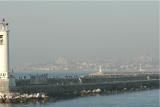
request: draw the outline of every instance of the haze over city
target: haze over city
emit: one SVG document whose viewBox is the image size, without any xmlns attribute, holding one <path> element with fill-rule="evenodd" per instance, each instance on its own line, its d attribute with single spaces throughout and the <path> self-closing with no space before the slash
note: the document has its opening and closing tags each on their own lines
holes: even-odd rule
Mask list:
<svg viewBox="0 0 160 107">
<path fill-rule="evenodd" d="M 24 0 L 20 1 L 12 0 L 0 0 L 0 107 L 40 107 L 111 107 L 109 106 L 116 107 L 159 107 L 160 78 L 159 35 L 159 6 L 160 2 L 157 0 L 152 1 L 148 0 L 78 0 L 72 1 L 74 0 L 29 0 L 31 1 Z"/>
<path fill-rule="evenodd" d="M 22 64 L 28 62 L 34 63 L 44 62 L 48 62 L 53 60 L 55 56 L 78 57 L 93 58 L 91 57 L 104 58 L 130 58 L 143 55 L 148 55 L 154 57 L 158 57 L 158 44 L 159 40 L 158 33 L 158 3 L 146 1 L 147 2 L 133 1 L 129 2 L 125 1 L 117 2 L 113 2 L 108 2 L 0 2 L 0 8 L 1 18 L 6 18 L 10 25 L 10 49 L 11 65 L 15 65 Z"/>
</svg>

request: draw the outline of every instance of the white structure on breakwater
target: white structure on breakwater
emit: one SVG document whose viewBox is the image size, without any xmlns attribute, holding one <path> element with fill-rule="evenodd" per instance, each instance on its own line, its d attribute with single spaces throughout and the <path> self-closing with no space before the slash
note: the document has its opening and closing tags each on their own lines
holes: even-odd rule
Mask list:
<svg viewBox="0 0 160 107">
<path fill-rule="evenodd" d="M 100 65 L 99 67 L 99 71 L 94 73 L 89 74 L 89 76 L 102 76 L 106 75 L 103 71 L 102 73 L 102 69 Z"/>
<path fill-rule="evenodd" d="M 4 21 L 6 20 L 4 18 L 1 23 L 0 21 L 0 93 L 7 93 L 11 91 L 16 86 L 15 82 L 15 78 L 13 74 L 14 73 L 10 71 L 9 68 L 9 34 L 8 23 Z"/>
</svg>

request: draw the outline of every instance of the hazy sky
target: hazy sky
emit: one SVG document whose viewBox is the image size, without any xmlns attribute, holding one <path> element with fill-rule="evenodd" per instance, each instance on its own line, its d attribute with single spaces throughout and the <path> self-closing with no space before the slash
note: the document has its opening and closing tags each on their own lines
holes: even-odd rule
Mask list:
<svg viewBox="0 0 160 107">
<path fill-rule="evenodd" d="M 66 56 L 101 57 L 129 57 L 143 55 L 158 55 L 158 44 L 159 40 L 158 33 L 159 16 L 158 9 L 158 2 L 138 2 L 126 2 L 128 1 L 114 2 L 107 1 L 105 2 L 0 2 L 0 18 L 6 18 L 10 25 L 10 50 L 11 64 L 16 64 L 28 62 L 51 61 L 54 56 Z"/>
</svg>

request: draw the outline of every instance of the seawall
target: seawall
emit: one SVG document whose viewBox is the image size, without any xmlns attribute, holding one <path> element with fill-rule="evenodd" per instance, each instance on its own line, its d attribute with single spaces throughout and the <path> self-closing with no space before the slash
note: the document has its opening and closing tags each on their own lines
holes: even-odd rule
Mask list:
<svg viewBox="0 0 160 107">
<path fill-rule="evenodd" d="M 49 96 L 57 97 L 60 96 L 69 96 L 73 95 L 78 96 L 84 91 L 92 91 L 96 89 L 100 89 L 102 93 L 103 92 L 123 91 L 133 90 L 131 91 L 143 89 L 148 89 L 159 88 L 159 84 L 160 80 L 159 77 L 159 73 L 157 74 L 156 72 L 155 74 L 151 73 L 146 73 L 148 74 L 142 73 L 144 74 L 128 75 L 112 75 L 114 74 L 109 75 L 97 76 L 91 76 L 79 77 L 55 78 L 57 77 L 51 78 L 46 78 L 36 77 L 29 79 L 27 79 L 17 80 L 17 86 L 15 91 L 21 93 L 37 93 L 41 92 L 45 93 Z"/>
</svg>

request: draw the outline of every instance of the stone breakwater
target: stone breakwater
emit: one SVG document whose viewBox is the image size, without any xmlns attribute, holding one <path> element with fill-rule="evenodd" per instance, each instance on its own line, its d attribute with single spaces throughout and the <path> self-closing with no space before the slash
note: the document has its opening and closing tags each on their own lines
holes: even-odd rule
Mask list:
<svg viewBox="0 0 160 107">
<path fill-rule="evenodd" d="M 4 93 L 2 94 L 1 92 L 0 97 L 0 103 L 21 103 L 35 100 L 39 101 L 43 101 L 48 100 L 48 96 L 47 95 L 43 93 L 38 93 L 28 94 L 22 93 L 24 94 L 14 93 Z"/>
</svg>

